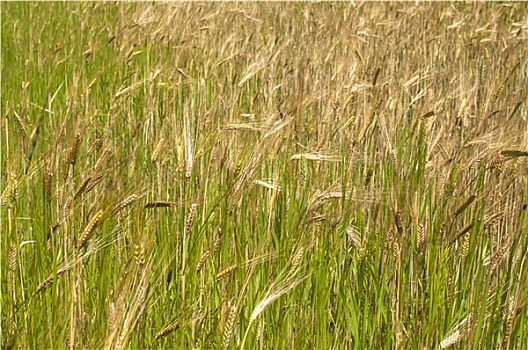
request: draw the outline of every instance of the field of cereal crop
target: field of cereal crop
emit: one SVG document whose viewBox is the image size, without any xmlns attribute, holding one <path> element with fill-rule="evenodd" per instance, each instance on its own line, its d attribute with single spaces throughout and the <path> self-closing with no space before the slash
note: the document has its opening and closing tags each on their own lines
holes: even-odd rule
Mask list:
<svg viewBox="0 0 528 350">
<path fill-rule="evenodd" d="M 528 340 L 528 3 L 514 3 L 387 3 L 249 3 L 1 2 L 1 189 L 0 287 L 2 349 L 524 349 Z"/>
</svg>

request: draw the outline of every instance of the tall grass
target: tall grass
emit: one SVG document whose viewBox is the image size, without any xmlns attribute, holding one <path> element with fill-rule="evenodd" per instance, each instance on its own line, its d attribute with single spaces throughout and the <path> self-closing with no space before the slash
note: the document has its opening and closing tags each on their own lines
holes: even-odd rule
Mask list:
<svg viewBox="0 0 528 350">
<path fill-rule="evenodd" d="M 527 72 L 528 7 L 522 3 L 272 3 L 19 3 L 2 3 L 1 157 L 1 328 L 3 348 L 82 348 L 407 349 L 457 348 L 522 349 L 528 342 L 527 221 Z"/>
</svg>

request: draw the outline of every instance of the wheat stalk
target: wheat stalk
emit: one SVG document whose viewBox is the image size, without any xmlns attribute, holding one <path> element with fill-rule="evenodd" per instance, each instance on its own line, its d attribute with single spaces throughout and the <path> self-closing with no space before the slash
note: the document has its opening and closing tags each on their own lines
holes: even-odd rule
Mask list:
<svg viewBox="0 0 528 350">
<path fill-rule="evenodd" d="M 395 149 L 394 148 L 390 139 L 389 133 L 388 132 L 386 123 L 384 119 L 381 119 L 380 124 L 381 129 L 386 142 L 386 144 L 389 154 L 389 156 L 394 173 L 397 174 L 399 173 L 399 169 L 398 162 Z"/>
<path fill-rule="evenodd" d="M 190 122 L 188 117 L 187 116 L 184 120 L 184 130 L 185 152 L 185 176 L 186 178 L 190 178 L 192 174 L 193 164 L 193 147 L 191 139 L 191 137 Z"/>
<path fill-rule="evenodd" d="M 48 232 L 46 246 L 47 244 L 47 249 L 50 250 L 52 249 L 52 241 L 53 235 L 60 226 L 62 222 L 56 221 L 50 226 L 50 228 Z"/>
<path fill-rule="evenodd" d="M 42 122 L 44 116 L 45 108 L 42 108 L 41 113 L 38 119 L 35 127 L 31 135 L 30 140 L 30 147 L 28 156 L 25 169 L 25 171 L 26 175 L 29 171 L 29 167 L 30 167 L 34 151 L 35 150 L 39 134 L 40 134 L 40 129 Z M 45 100 L 49 102 L 49 88 L 47 89 Z"/>
</svg>

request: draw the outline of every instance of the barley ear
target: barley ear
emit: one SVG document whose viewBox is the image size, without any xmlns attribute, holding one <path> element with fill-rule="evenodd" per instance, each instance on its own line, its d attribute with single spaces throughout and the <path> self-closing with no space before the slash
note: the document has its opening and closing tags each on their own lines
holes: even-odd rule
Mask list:
<svg viewBox="0 0 528 350">
<path fill-rule="evenodd" d="M 460 207 L 457 208 L 454 214 L 454 218 L 458 216 L 474 202 L 476 198 L 476 196 L 477 195 L 473 194 L 469 196 Z"/>
<path fill-rule="evenodd" d="M 22 119 L 18 114 L 17 112 L 13 110 L 13 115 L 18 128 L 23 136 L 24 139 L 27 139 L 27 133 L 25 124 Z"/>
<path fill-rule="evenodd" d="M 97 225 L 101 223 L 103 216 L 103 211 L 99 210 L 92 218 L 88 224 L 85 228 L 80 237 L 77 245 L 78 249 L 82 248 L 87 242 L 91 237 Z"/>
<path fill-rule="evenodd" d="M 221 228 L 218 228 L 218 231 L 213 244 L 213 252 L 215 252 L 216 253 L 219 249 L 221 244 L 222 236 L 222 232 Z"/>
<path fill-rule="evenodd" d="M 160 138 L 152 154 L 151 159 L 152 162 L 157 162 L 158 160 L 159 155 L 162 148 L 165 140 L 164 138 Z"/>
<path fill-rule="evenodd" d="M 425 229 L 423 224 L 419 224 L 417 228 L 417 247 L 420 248 L 421 248 L 425 241 Z"/>
<path fill-rule="evenodd" d="M 237 270 L 237 266 L 238 265 L 234 264 L 220 271 L 216 276 L 216 280 L 219 281 L 223 279 L 229 275 L 230 274 Z"/>
<path fill-rule="evenodd" d="M 509 297 L 507 308 L 505 311 L 505 331 L 503 340 L 503 344 L 505 348 L 509 348 L 508 345 L 509 345 L 513 327 L 513 323 L 516 312 L 516 299 L 514 295 L 513 295 Z"/>
<path fill-rule="evenodd" d="M 46 169 L 43 176 L 43 180 L 44 196 L 47 202 L 51 201 L 52 192 L 52 188 L 53 174 L 49 169 Z"/>
<path fill-rule="evenodd" d="M 155 208 L 159 208 L 176 206 L 179 204 L 175 202 L 165 201 L 152 201 L 147 203 L 146 203 L 144 207 L 146 209 Z"/>
<path fill-rule="evenodd" d="M 167 336 L 168 335 L 180 327 L 180 322 L 175 322 L 167 326 L 161 330 L 156 334 L 154 339 L 157 340 Z"/>
<path fill-rule="evenodd" d="M 138 266 L 143 267 L 145 264 L 145 251 L 144 244 L 142 241 L 141 243 L 134 245 L 134 258 Z"/>
<path fill-rule="evenodd" d="M 75 136 L 75 140 L 67 159 L 68 163 L 73 167 L 75 166 L 79 151 L 81 140 L 81 133 L 77 132 Z"/>
<path fill-rule="evenodd" d="M 12 244 L 9 251 L 8 258 L 8 269 L 7 273 L 8 287 L 9 288 L 11 289 L 11 293 L 13 297 L 13 300 L 17 300 L 15 298 L 15 276 L 14 278 L 17 261 L 17 250 L 16 245 Z"/>
<path fill-rule="evenodd" d="M 122 200 L 122 201 L 115 205 L 114 210 L 113 208 L 114 213 L 118 213 L 119 212 L 130 205 L 134 202 L 139 198 L 138 195 L 134 194 L 133 194 Z"/>
<path fill-rule="evenodd" d="M 210 250 L 206 250 L 202 255 L 197 266 L 197 272 L 200 272 L 201 270 L 205 265 L 211 253 L 211 251 Z"/>
<path fill-rule="evenodd" d="M 197 204 L 192 204 L 188 215 L 187 218 L 185 226 L 185 236 L 188 236 L 190 233 L 196 211 Z"/>
<path fill-rule="evenodd" d="M 233 329 L 236 313 L 237 309 L 235 305 L 229 307 L 229 311 L 227 319 L 224 327 L 222 341 L 223 339 L 223 348 L 226 349 L 228 348 L 230 341 Z"/>
<path fill-rule="evenodd" d="M 292 253 L 291 261 L 291 265 L 288 276 L 293 276 L 298 270 L 300 263 L 302 260 L 304 252 L 304 247 L 300 247 L 293 255 Z"/>
</svg>

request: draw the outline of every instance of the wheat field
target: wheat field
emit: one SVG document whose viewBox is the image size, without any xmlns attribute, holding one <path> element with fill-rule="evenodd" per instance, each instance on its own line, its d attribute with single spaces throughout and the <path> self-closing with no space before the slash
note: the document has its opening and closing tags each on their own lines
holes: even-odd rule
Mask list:
<svg viewBox="0 0 528 350">
<path fill-rule="evenodd" d="M 1 296 L 1 349 L 526 349 L 528 342 L 528 100 L 528 7 L 526 3 L 337 2 L 249 3 L 2 2 L 1 7 Z"/>
</svg>

